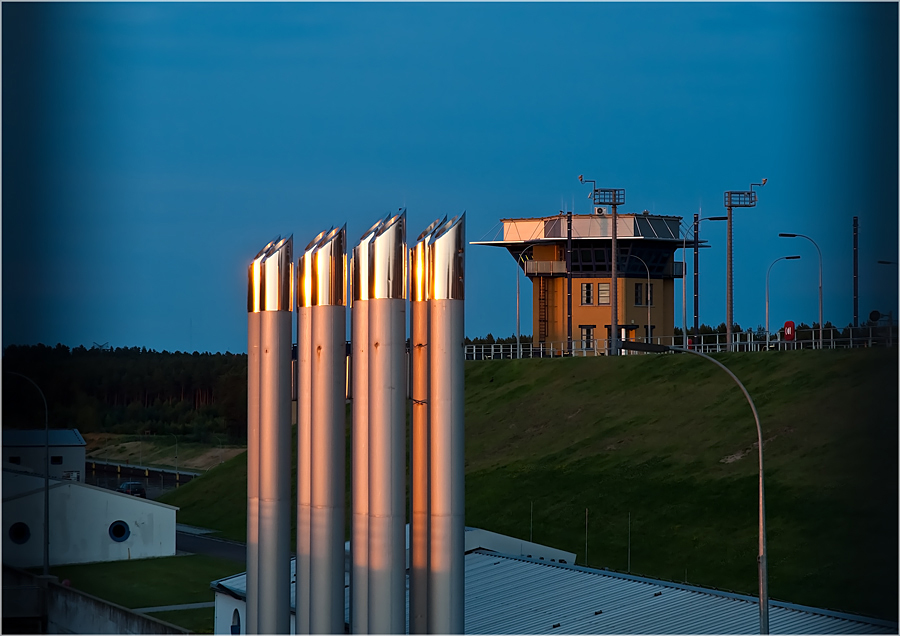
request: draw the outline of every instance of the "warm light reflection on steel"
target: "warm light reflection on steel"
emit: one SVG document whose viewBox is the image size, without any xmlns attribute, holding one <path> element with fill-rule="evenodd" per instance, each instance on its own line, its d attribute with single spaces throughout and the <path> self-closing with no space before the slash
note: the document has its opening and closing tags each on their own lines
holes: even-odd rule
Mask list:
<svg viewBox="0 0 900 636">
<path fill-rule="evenodd" d="M 419 236 L 416 244 L 411 250 L 411 300 L 410 333 L 411 383 L 410 482 L 411 517 L 410 521 L 409 614 L 409 632 L 414 635 L 427 633 L 427 596 L 429 528 L 429 492 L 428 367 L 428 279 L 427 275 L 428 255 L 428 242 L 434 230 L 446 222 L 446 216 L 430 224 Z"/>
<path fill-rule="evenodd" d="M 406 629 L 405 540 L 406 499 L 405 459 L 406 407 L 406 274 L 405 211 L 391 219 L 378 229 L 369 247 L 370 298 L 368 302 L 368 403 L 369 425 L 368 448 L 369 453 L 368 524 L 368 633 L 404 633 Z"/>
<path fill-rule="evenodd" d="M 351 335 L 352 406 L 351 457 L 351 494 L 352 508 L 351 533 L 350 632 L 356 634 L 368 633 L 368 348 L 369 244 L 385 219 L 381 219 L 362 235 L 359 245 L 354 248 L 351 263 L 352 276 Z"/>
<path fill-rule="evenodd" d="M 344 501 L 345 479 L 345 324 L 345 256 L 346 232 L 344 227 L 327 233 L 313 253 L 313 305 L 311 309 L 311 363 L 310 500 L 310 610 L 309 625 L 310 633 L 342 633 L 344 628 Z"/>
<path fill-rule="evenodd" d="M 406 299 L 406 257 L 405 234 L 406 212 L 404 211 L 387 221 L 377 230 L 369 250 L 369 299 L 389 298 Z"/>
<path fill-rule="evenodd" d="M 430 527 L 427 623 L 429 633 L 464 633 L 464 505 L 464 378 L 463 374 L 464 340 L 464 272 L 465 214 L 442 225 L 429 240 L 429 356 L 429 378 L 428 411 L 430 431 Z"/>
<path fill-rule="evenodd" d="M 281 237 L 269 242 L 254 258 L 251 262 L 248 273 L 248 312 L 258 312 L 262 310 L 262 277 L 261 264 L 267 254 Z"/>
<path fill-rule="evenodd" d="M 290 628 L 290 488 L 291 390 L 290 381 L 292 286 L 293 267 L 292 258 L 292 236 L 277 242 L 261 263 L 263 296 L 261 300 L 259 348 L 259 431 L 258 490 L 259 497 L 257 619 L 258 633 L 288 633 Z"/>
<path fill-rule="evenodd" d="M 262 291 L 261 306 L 263 311 L 292 311 L 292 258 L 292 237 L 280 239 L 268 252 L 261 263 L 262 277 L 261 287 Z"/>
</svg>

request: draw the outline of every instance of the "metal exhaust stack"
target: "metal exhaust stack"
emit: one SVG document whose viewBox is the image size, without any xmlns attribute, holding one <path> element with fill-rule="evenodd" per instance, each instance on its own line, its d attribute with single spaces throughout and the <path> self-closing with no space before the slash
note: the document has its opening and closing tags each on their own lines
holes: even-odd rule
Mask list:
<svg viewBox="0 0 900 636">
<path fill-rule="evenodd" d="M 428 396 L 429 361 L 428 340 L 428 241 L 434 230 L 446 222 L 445 218 L 432 223 L 419 235 L 416 245 L 410 251 L 411 301 L 410 331 L 411 381 L 411 395 L 412 407 L 410 441 L 410 497 L 412 510 L 410 524 L 409 621 L 409 634 L 427 634 L 429 516 L 429 479 Z"/>
<path fill-rule="evenodd" d="M 353 298 L 351 306 L 352 406 L 351 496 L 352 502 L 351 537 L 350 630 L 354 634 L 368 633 L 368 434 L 368 335 L 369 263 L 369 249 L 371 242 L 384 220 L 379 220 L 361 237 L 359 245 L 354 248 L 351 261 Z"/>
<path fill-rule="evenodd" d="M 292 236 L 276 242 L 259 263 L 260 279 L 260 304 L 258 353 L 259 365 L 258 404 L 259 408 L 258 459 L 258 483 L 257 588 L 252 592 L 248 588 L 248 597 L 255 596 L 257 614 L 256 625 L 248 624 L 248 628 L 264 634 L 289 633 L 290 629 L 290 474 L 291 404 L 290 365 L 292 340 L 291 317 L 293 295 Z"/>
<path fill-rule="evenodd" d="M 427 625 L 429 634 L 464 634 L 464 376 L 463 371 L 464 347 L 464 268 L 465 218 L 464 214 L 440 226 L 429 239 L 428 287 L 429 327 L 429 385 L 428 412 L 430 428 L 430 530 Z"/>
<path fill-rule="evenodd" d="M 313 300 L 313 254 L 328 231 L 323 231 L 308 244 L 298 262 L 297 275 L 297 337 L 298 341 L 297 368 L 298 448 L 297 472 L 297 543 L 295 573 L 295 634 L 310 634 L 310 554 L 311 478 L 311 456 L 310 452 L 311 432 L 312 356 L 311 316 Z"/>
<path fill-rule="evenodd" d="M 258 630 L 257 619 L 259 500 L 259 414 L 260 362 L 259 352 L 262 303 L 262 262 L 278 239 L 265 246 L 252 261 L 248 273 L 248 444 L 248 484 L 247 565 L 246 634 L 255 634 Z"/>
<path fill-rule="evenodd" d="M 311 394 L 310 409 L 311 422 L 310 439 L 310 492 L 309 633 L 344 633 L 344 535 L 345 433 L 346 279 L 346 227 L 330 230 L 310 255 L 312 263 L 312 305 L 310 309 Z"/>
<path fill-rule="evenodd" d="M 405 455 L 406 403 L 406 278 L 405 211 L 387 221 L 377 230 L 369 245 L 368 356 L 368 414 L 369 418 L 368 507 L 368 609 L 367 632 L 372 633 L 406 633 L 405 560 Z"/>
</svg>

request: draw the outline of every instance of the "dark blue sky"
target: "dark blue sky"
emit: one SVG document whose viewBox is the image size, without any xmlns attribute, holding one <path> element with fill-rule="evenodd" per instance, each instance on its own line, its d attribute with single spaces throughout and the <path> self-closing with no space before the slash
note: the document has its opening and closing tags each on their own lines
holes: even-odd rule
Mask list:
<svg viewBox="0 0 900 636">
<path fill-rule="evenodd" d="M 579 174 L 628 192 L 623 212 L 723 215 L 723 192 L 768 178 L 755 210 L 735 212 L 735 320 L 746 328 L 764 323 L 765 270 L 779 255 L 803 255 L 773 267 L 771 323 L 817 320 L 817 256 L 810 242 L 776 237 L 779 231 L 809 234 L 823 249 L 825 319 L 844 326 L 852 320 L 852 216 L 860 216 L 860 312 L 897 310 L 897 269 L 875 261 L 898 260 L 897 3 L 264 4 L 2 3 L 3 344 L 39 342 L 210 351 L 246 351 L 246 269 L 249 261 L 273 235 L 293 233 L 297 251 L 322 229 L 346 222 L 352 245 L 379 216 L 406 205 L 411 239 L 436 217 L 467 212 L 468 240 L 494 237 L 500 217 L 554 214 L 565 207 L 588 213 L 587 188 L 576 181 Z M 471 246 L 467 253 L 467 335 L 511 334 L 515 327 L 515 263 L 503 250 Z M 701 267 L 700 322 L 719 324 L 725 317 L 725 225 L 706 222 Z M 524 284 L 523 332 L 530 332 L 530 293 Z"/>
</svg>

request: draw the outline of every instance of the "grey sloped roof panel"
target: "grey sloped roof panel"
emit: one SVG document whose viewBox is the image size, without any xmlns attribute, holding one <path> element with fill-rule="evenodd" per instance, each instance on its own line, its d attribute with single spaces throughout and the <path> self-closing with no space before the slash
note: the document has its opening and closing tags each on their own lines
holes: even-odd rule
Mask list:
<svg viewBox="0 0 900 636">
<path fill-rule="evenodd" d="M 501 554 L 478 548 L 465 555 L 465 629 L 467 634 L 753 634 L 759 633 L 759 606 L 755 597 L 618 573 Z M 898 634 L 898 623 L 774 601 L 770 605 L 770 633 L 776 634 Z M 211 588 L 245 599 L 245 574 L 241 574 L 212 582 Z M 349 621 L 349 594 L 345 594 L 345 618 Z M 292 584 L 291 605 L 295 601 Z"/>
<path fill-rule="evenodd" d="M 749 596 L 611 572 L 545 562 L 477 550 L 466 555 L 466 633 L 476 633 L 653 634 L 751 634 L 759 631 L 759 608 L 757 599 Z M 897 633 L 896 623 L 777 602 L 770 602 L 770 631 L 774 634 L 856 634 Z"/>
<path fill-rule="evenodd" d="M 3 429 L 2 434 L 2 443 L 4 447 L 43 447 L 48 433 L 50 447 L 73 446 L 86 446 L 86 442 L 77 429 L 51 429 L 47 432 L 43 429 Z"/>
</svg>

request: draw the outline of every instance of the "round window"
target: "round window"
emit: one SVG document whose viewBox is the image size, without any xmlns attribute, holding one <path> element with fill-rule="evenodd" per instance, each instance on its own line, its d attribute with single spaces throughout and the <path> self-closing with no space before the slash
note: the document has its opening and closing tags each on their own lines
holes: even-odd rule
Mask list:
<svg viewBox="0 0 900 636">
<path fill-rule="evenodd" d="M 118 542 L 123 542 L 129 538 L 130 534 L 130 529 L 127 523 L 121 520 L 117 520 L 109 526 L 109 535 L 112 540 Z"/>
<path fill-rule="evenodd" d="M 27 524 L 20 522 L 16 522 L 10 526 L 9 531 L 8 531 L 10 540 L 15 543 L 20 545 L 26 543 L 30 538 L 30 530 Z"/>
</svg>

